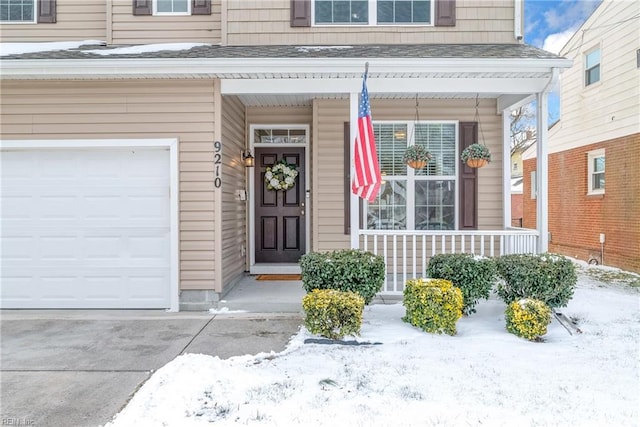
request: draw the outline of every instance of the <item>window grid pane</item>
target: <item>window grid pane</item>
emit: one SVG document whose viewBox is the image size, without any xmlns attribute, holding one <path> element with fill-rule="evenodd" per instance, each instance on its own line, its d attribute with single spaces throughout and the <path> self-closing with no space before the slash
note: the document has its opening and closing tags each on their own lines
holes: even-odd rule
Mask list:
<svg viewBox="0 0 640 427">
<path fill-rule="evenodd" d="M 374 122 L 373 126 L 377 149 L 377 153 L 381 171 L 389 177 L 398 176 L 407 176 L 407 165 L 401 160 L 407 147 L 407 124 L 375 124 Z"/>
<path fill-rule="evenodd" d="M 455 228 L 455 180 L 430 180 L 428 181 L 416 181 L 415 186 L 416 197 L 415 198 L 415 229 L 420 230 L 451 230 Z"/>
<path fill-rule="evenodd" d="M 157 0 L 157 12 L 164 13 L 188 13 L 188 0 Z"/>
<path fill-rule="evenodd" d="M 34 22 L 34 0 L 0 0 L 0 21 L 9 22 Z"/>
<path fill-rule="evenodd" d="M 320 24 L 364 24 L 368 23 L 368 0 L 316 0 L 315 5 L 315 23 Z"/>
<path fill-rule="evenodd" d="M 416 176 L 454 176 L 456 164 L 455 145 L 455 124 L 418 123 L 415 127 L 415 138 L 416 144 L 424 145 L 433 156 L 426 168 L 416 171 Z"/>
<path fill-rule="evenodd" d="M 407 229 L 406 219 L 407 203 L 406 194 L 407 180 L 386 180 L 386 184 L 382 184 L 378 196 L 373 203 L 368 203 L 367 216 L 367 229 Z"/>
<path fill-rule="evenodd" d="M 600 79 L 600 49 L 598 49 L 586 55 L 585 60 L 585 86 L 598 82 Z"/>
<path fill-rule="evenodd" d="M 379 0 L 377 3 L 377 22 L 382 24 L 399 23 L 430 23 L 431 6 L 430 1 L 420 0 Z"/>
</svg>

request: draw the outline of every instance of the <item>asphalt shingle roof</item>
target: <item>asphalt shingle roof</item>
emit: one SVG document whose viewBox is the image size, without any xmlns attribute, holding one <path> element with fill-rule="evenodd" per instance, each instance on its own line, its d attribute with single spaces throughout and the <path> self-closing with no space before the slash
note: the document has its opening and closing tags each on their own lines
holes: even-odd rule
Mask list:
<svg viewBox="0 0 640 427">
<path fill-rule="evenodd" d="M 184 50 L 171 50 L 129 54 L 110 54 L 106 56 L 87 52 L 91 50 L 109 50 L 123 46 L 104 46 L 88 45 L 75 49 L 27 53 L 2 57 L 3 60 L 14 59 L 40 59 L 45 60 L 68 59 L 103 59 L 148 58 L 152 59 L 165 58 L 169 59 L 190 58 L 196 59 L 237 58 L 399 58 L 414 58 L 495 59 L 500 58 L 519 59 L 560 59 L 557 55 L 529 45 L 521 44 L 405 44 L 403 45 L 360 45 L 338 46 L 294 46 L 290 45 L 232 46 L 206 45 Z"/>
</svg>

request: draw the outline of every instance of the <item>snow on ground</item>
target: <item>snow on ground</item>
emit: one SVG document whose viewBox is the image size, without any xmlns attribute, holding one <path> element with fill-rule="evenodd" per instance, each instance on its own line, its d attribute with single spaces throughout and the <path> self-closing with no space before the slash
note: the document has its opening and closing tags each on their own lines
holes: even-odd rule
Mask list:
<svg viewBox="0 0 640 427">
<path fill-rule="evenodd" d="M 86 40 L 82 41 L 54 42 L 11 43 L 0 43 L 0 56 L 15 55 L 38 52 L 51 51 L 56 51 L 74 49 L 87 45 L 99 45 L 103 46 L 107 43 L 103 41 L 93 40 Z"/>
<path fill-rule="evenodd" d="M 412 426 L 445 426 L 506 425 L 640 426 L 640 291 L 626 286 L 608 285 L 581 274 L 573 299 L 562 312 L 578 321 L 583 334 L 572 336 L 554 320 L 542 343 L 529 342 L 506 332 L 504 320 L 505 304 L 494 297 L 479 304 L 477 313 L 459 320 L 457 336 L 427 334 L 401 321 L 405 311 L 401 304 L 366 306 L 360 340 L 384 344 L 352 346 L 303 343 L 310 335 L 303 327 L 282 353 L 248 355 L 226 359 L 194 354 L 180 356 L 156 372 L 138 392 L 110 426 L 173 426 L 220 425 L 289 426 L 293 425 Z"/>
</svg>

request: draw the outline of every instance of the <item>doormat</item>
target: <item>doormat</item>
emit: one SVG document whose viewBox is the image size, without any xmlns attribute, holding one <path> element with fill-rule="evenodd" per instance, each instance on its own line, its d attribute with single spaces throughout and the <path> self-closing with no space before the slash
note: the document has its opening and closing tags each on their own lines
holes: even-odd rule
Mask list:
<svg viewBox="0 0 640 427">
<path fill-rule="evenodd" d="M 256 280 L 263 281 L 292 281 L 301 280 L 301 274 L 262 274 L 257 276 Z"/>
</svg>

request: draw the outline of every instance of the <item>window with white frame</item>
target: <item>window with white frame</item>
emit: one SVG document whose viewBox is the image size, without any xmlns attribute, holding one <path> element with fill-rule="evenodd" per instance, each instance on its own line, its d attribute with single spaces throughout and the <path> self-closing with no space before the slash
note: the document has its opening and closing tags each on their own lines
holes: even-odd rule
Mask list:
<svg viewBox="0 0 640 427">
<path fill-rule="evenodd" d="M 191 0 L 154 0 L 154 14 L 160 15 L 162 14 L 166 14 L 187 15 L 191 13 L 190 7 L 191 5 Z"/>
<path fill-rule="evenodd" d="M 588 194 L 603 194 L 605 191 L 605 149 L 598 149 L 600 150 L 595 150 L 588 153 Z"/>
<path fill-rule="evenodd" d="M 365 208 L 367 229 L 450 230 L 456 229 L 456 168 L 457 122 L 421 122 L 416 124 L 407 122 L 374 122 L 373 127 L 376 140 L 378 158 L 383 176 L 384 182 L 375 201 Z M 408 167 L 401 159 L 407 147 L 413 144 L 425 145 L 433 156 L 425 168 L 416 170 Z"/>
<path fill-rule="evenodd" d="M 0 0 L 0 22 L 7 23 L 29 23 L 36 22 L 35 0 Z"/>
<path fill-rule="evenodd" d="M 599 48 L 589 51 L 585 56 L 585 86 L 588 86 L 597 82 L 600 81 L 600 71 L 601 53 Z"/>
<path fill-rule="evenodd" d="M 374 25 L 379 24 L 383 25 L 394 24 L 406 25 L 411 24 L 430 25 L 432 21 L 433 4 L 432 0 L 314 0 L 314 23 L 320 25 L 333 24 L 350 25 L 354 24 L 361 25 Z"/>
</svg>

